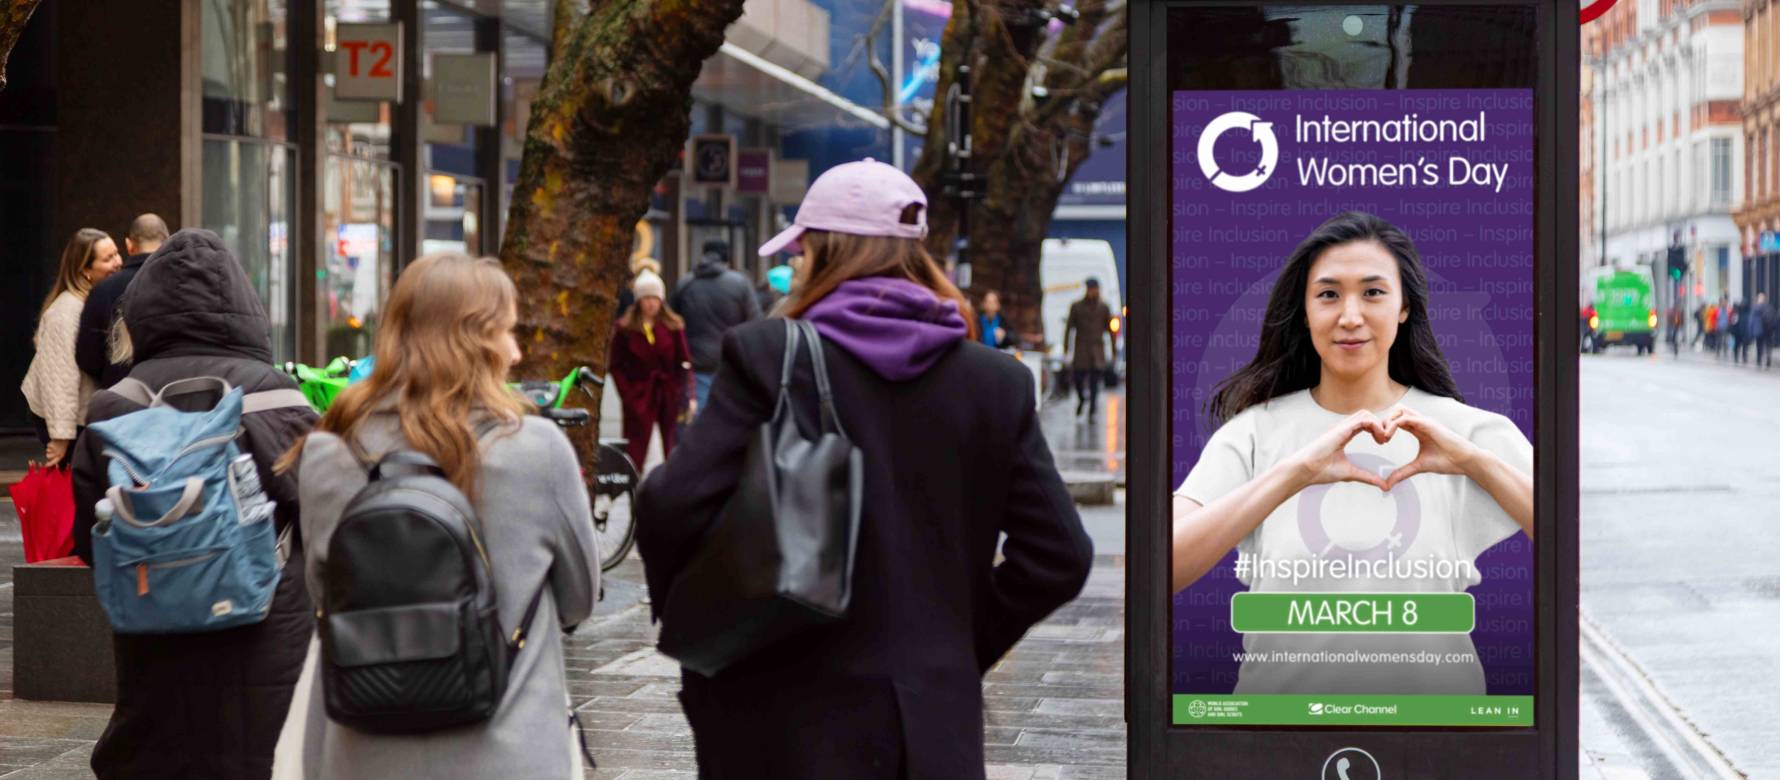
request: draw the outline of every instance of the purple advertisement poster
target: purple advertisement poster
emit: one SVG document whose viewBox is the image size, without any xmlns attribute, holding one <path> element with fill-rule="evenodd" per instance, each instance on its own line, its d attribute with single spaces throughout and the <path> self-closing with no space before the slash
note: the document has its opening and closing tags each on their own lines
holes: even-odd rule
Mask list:
<svg viewBox="0 0 1780 780">
<path fill-rule="evenodd" d="M 1532 90 L 1181 91 L 1171 94 L 1171 477 L 1174 494 L 1171 686 L 1175 724 L 1531 727 L 1535 685 L 1531 443 L 1534 427 L 1534 147 Z"/>
</svg>

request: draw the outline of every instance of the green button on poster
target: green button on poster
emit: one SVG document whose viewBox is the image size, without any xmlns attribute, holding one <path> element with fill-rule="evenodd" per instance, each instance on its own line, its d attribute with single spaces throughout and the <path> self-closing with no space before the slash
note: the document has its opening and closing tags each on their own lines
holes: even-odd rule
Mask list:
<svg viewBox="0 0 1780 780">
<path fill-rule="evenodd" d="M 1231 624 L 1236 632 L 1246 633 L 1470 633 L 1475 626 L 1475 601 L 1469 593 L 1244 593 L 1234 594 L 1231 603 Z"/>
</svg>

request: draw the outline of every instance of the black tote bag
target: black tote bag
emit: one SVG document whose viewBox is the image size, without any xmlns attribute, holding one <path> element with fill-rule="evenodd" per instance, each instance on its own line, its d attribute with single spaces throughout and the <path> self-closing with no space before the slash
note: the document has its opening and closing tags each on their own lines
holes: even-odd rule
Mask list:
<svg viewBox="0 0 1780 780">
<path fill-rule="evenodd" d="M 661 611 L 660 651 L 692 670 L 708 677 L 809 629 L 844 617 L 848 606 L 862 498 L 862 454 L 845 435 L 836 416 L 819 334 L 809 322 L 786 320 L 787 336 L 779 393 L 772 418 L 755 430 L 748 444 L 741 480 L 684 570 L 674 580 Z M 809 347 L 820 406 L 820 431 L 816 439 L 805 438 L 794 420 L 791 383 L 801 338 Z"/>
</svg>

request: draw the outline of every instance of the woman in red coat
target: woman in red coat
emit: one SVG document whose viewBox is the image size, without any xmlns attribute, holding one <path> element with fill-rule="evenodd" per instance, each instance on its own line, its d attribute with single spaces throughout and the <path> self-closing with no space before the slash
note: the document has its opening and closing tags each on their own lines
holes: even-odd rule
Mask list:
<svg viewBox="0 0 1780 780">
<path fill-rule="evenodd" d="M 647 454 L 651 434 L 659 423 L 664 456 L 674 448 L 677 420 L 692 398 L 689 349 L 685 337 L 683 320 L 665 304 L 665 285 L 659 276 L 645 268 L 633 283 L 635 302 L 618 321 L 610 351 L 610 371 L 622 402 L 624 435 L 628 442 L 628 453 L 640 470 Z"/>
</svg>

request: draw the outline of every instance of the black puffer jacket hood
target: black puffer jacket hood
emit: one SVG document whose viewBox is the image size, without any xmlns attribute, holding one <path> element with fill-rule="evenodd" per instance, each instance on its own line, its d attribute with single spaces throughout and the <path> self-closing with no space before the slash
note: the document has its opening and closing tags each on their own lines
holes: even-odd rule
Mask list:
<svg viewBox="0 0 1780 780">
<path fill-rule="evenodd" d="M 271 363 L 269 323 L 264 306 L 235 257 L 212 231 L 188 228 L 175 234 L 147 260 L 131 283 L 121 303 L 136 363 L 160 357 L 199 355 L 248 358 Z"/>
</svg>

